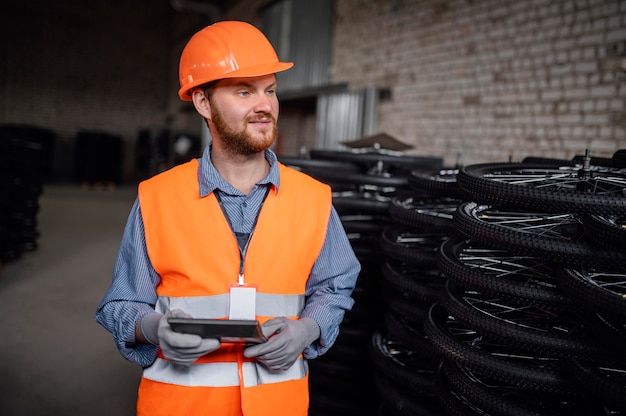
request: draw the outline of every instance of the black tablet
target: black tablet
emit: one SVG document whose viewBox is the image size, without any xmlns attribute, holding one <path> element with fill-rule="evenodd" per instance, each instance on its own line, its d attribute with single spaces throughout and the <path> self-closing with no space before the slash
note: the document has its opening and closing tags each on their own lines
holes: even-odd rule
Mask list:
<svg viewBox="0 0 626 416">
<path fill-rule="evenodd" d="M 258 320 L 226 320 L 210 319 L 188 318 L 178 318 L 172 317 L 167 320 L 173 330 L 177 332 L 195 334 L 205 338 L 215 338 L 227 343 L 261 343 L 268 340 L 263 334 Z"/>
</svg>

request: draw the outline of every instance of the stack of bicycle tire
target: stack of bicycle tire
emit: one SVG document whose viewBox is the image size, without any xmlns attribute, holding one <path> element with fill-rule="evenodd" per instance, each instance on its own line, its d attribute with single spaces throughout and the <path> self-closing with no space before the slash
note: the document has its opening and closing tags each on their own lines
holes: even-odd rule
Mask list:
<svg viewBox="0 0 626 416">
<path fill-rule="evenodd" d="M 55 133 L 48 129 L 32 125 L 14 124 L 0 125 L 0 264 L 6 263 L 20 257 L 24 252 L 36 250 L 39 233 L 37 219 L 39 208 L 39 197 L 43 191 L 43 182 L 52 170 L 52 153 L 56 138 Z"/>
<path fill-rule="evenodd" d="M 381 398 L 379 416 L 426 416 L 443 415 L 445 411 L 439 402 L 435 392 L 434 379 L 441 356 L 430 342 L 423 329 L 423 323 L 431 305 L 439 301 L 441 289 L 446 279 L 437 266 L 437 254 L 439 246 L 456 234 L 452 216 L 466 196 L 456 187 L 455 176 L 458 168 L 414 169 L 407 178 L 411 190 L 393 197 L 388 212 L 395 222 L 386 228 L 381 235 L 381 245 L 385 254 L 383 291 L 386 308 L 384 325 L 372 335 L 370 352 L 376 371 L 376 379 Z"/>
<path fill-rule="evenodd" d="M 375 369 L 369 354 L 370 337 L 384 324 L 385 305 L 382 295 L 382 270 L 385 257 L 380 244 L 380 238 L 384 229 L 394 223 L 388 211 L 392 198 L 408 190 L 409 186 L 407 177 L 412 170 L 421 166 L 430 167 L 441 166 L 441 158 L 410 157 L 380 152 L 311 150 L 309 158 L 279 157 L 280 161 L 330 185 L 333 193 L 333 202 L 362 268 L 353 296 L 355 300 L 354 308 L 347 312 L 341 326 L 338 338 L 328 353 L 310 362 L 310 391 L 311 395 L 310 416 L 375 416 L 380 401 L 375 376 Z"/>
<path fill-rule="evenodd" d="M 432 305 L 424 322 L 425 334 L 442 357 L 435 378 L 435 388 L 441 404 L 453 415 L 605 415 L 626 413 L 626 360 L 622 357 L 626 342 L 626 247 L 624 243 L 626 211 L 626 174 L 621 151 L 612 159 L 602 160 L 585 157 L 567 161 L 533 159 L 519 163 L 479 164 L 460 169 L 456 177 L 458 185 L 471 199 L 458 206 L 453 222 L 461 234 L 442 243 L 438 255 L 439 268 L 447 277 L 439 302 Z"/>
</svg>

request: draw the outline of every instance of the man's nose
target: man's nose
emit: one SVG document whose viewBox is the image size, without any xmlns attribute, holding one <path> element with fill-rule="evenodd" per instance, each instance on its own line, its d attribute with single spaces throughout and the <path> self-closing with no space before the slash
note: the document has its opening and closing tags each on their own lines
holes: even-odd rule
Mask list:
<svg viewBox="0 0 626 416">
<path fill-rule="evenodd" d="M 264 92 L 263 94 L 259 94 L 257 100 L 255 104 L 254 111 L 257 112 L 267 113 L 271 113 L 273 108 L 273 101 L 271 97 L 268 97 Z"/>
</svg>

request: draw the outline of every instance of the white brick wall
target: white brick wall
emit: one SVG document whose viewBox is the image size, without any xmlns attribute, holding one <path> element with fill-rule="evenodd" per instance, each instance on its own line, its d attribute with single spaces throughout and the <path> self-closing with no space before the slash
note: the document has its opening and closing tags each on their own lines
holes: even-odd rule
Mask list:
<svg viewBox="0 0 626 416">
<path fill-rule="evenodd" d="M 610 157 L 615 150 L 626 147 L 626 77 L 623 56 L 626 52 L 626 1 L 620 0 L 476 0 L 472 1 L 380 0 L 337 0 L 331 73 L 333 82 L 347 82 L 354 90 L 372 85 L 392 89 L 392 99 L 379 104 L 379 129 L 415 146 L 411 153 L 443 156 L 448 164 L 453 164 L 460 152 L 464 164 L 521 159 L 530 155 L 557 158 L 569 158 L 583 153 L 588 146 L 594 156 Z"/>
</svg>

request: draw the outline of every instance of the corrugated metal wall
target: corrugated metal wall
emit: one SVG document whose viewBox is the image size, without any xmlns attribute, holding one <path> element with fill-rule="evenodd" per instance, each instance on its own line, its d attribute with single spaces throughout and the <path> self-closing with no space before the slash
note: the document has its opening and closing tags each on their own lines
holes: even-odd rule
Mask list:
<svg viewBox="0 0 626 416">
<path fill-rule="evenodd" d="M 373 134 L 377 132 L 377 90 L 372 88 L 360 91 L 324 94 L 318 97 L 316 132 L 316 149 L 340 150 L 346 148 L 340 143 Z"/>
<path fill-rule="evenodd" d="M 330 76 L 330 66 L 333 6 L 333 0 L 316 0 L 298 1 L 289 0 L 276 3 L 265 10 L 264 19 L 264 32 L 276 49 L 280 59 L 295 62 L 294 67 L 290 70 L 277 75 L 282 93 L 315 89 L 329 84 Z"/>
<path fill-rule="evenodd" d="M 294 67 L 288 71 L 277 74 L 278 81 L 281 94 L 317 96 L 316 135 L 316 149 L 342 149 L 341 142 L 377 132 L 377 91 L 373 89 L 350 91 L 328 92 L 330 84 L 331 48 L 334 0 L 315 0 L 301 1 L 287 0 L 275 3 L 264 11 L 264 32 L 276 49 L 280 59 L 294 62 Z"/>
</svg>

